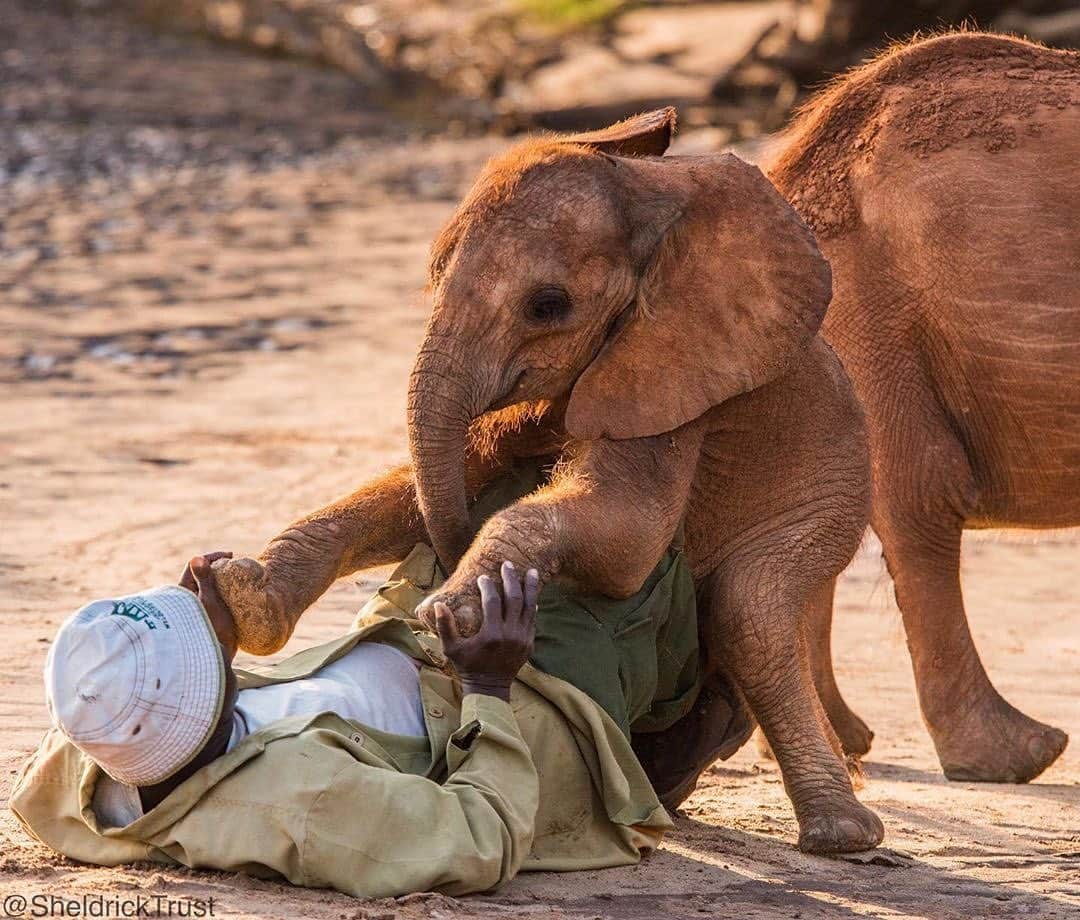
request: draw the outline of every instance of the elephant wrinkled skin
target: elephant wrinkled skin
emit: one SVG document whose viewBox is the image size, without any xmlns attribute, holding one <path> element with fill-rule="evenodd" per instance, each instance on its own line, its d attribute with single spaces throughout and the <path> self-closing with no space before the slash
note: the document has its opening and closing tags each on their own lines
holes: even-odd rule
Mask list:
<svg viewBox="0 0 1080 920">
<path fill-rule="evenodd" d="M 1000 697 L 984 670 L 968 629 L 959 576 L 961 534 L 966 528 L 1056 528 L 1080 524 L 1080 53 L 1051 50 L 1016 38 L 962 32 L 896 48 L 837 82 L 806 108 L 769 175 L 814 230 L 834 272 L 834 298 L 822 331 L 841 358 L 867 415 L 873 474 L 872 525 L 880 537 L 906 628 L 922 712 L 946 775 L 952 779 L 1021 782 L 1035 778 L 1060 755 L 1068 740 L 1064 733 L 1027 717 Z M 817 604 L 812 654 L 820 696 L 847 751 L 864 753 L 872 736 L 842 700 L 832 675 L 828 645 L 832 600 L 831 587 Z"/>
</svg>

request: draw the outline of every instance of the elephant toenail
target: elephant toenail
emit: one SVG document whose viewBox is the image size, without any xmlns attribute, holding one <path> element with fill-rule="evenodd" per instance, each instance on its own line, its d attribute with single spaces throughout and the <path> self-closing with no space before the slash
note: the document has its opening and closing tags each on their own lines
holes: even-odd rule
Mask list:
<svg viewBox="0 0 1080 920">
<path fill-rule="evenodd" d="M 836 829 L 838 842 L 847 841 L 853 842 L 864 836 L 861 828 L 858 823 L 851 819 L 840 819 L 837 823 Z"/>
</svg>

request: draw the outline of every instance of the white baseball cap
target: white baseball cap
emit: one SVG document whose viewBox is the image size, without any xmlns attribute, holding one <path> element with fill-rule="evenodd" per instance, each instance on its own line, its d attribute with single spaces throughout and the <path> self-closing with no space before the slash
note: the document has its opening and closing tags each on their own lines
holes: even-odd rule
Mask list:
<svg viewBox="0 0 1080 920">
<path fill-rule="evenodd" d="M 181 769 L 204 747 L 221 715 L 226 685 L 225 662 L 211 622 L 198 597 L 180 586 L 164 586 L 114 600 L 97 600 L 74 613 L 60 628 L 48 654 L 44 671 L 47 702 L 52 722 L 75 745 L 118 782 L 135 786 L 158 784 Z"/>
</svg>

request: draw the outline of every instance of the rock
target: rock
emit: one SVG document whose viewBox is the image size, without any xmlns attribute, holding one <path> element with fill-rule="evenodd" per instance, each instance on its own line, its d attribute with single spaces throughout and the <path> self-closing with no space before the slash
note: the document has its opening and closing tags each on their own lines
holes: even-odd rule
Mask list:
<svg viewBox="0 0 1080 920">
<path fill-rule="evenodd" d="M 829 858 L 860 865 L 870 865 L 894 868 L 907 868 L 915 865 L 914 857 L 904 852 L 882 847 L 876 849 L 855 853 L 838 854 Z"/>
<path fill-rule="evenodd" d="M 54 355 L 35 353 L 30 353 L 25 355 L 22 361 L 23 366 L 28 373 L 32 375 L 46 375 L 53 370 L 57 363 L 57 359 Z"/>
</svg>

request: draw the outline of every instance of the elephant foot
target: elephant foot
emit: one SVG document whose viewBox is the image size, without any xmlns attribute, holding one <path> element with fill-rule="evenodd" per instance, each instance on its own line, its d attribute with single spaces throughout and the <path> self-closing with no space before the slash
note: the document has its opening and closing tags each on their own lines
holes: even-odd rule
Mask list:
<svg viewBox="0 0 1080 920">
<path fill-rule="evenodd" d="M 829 713 L 829 720 L 840 741 L 844 754 L 849 757 L 861 757 L 866 755 L 870 750 L 875 733 L 870 729 L 862 719 L 849 709 L 845 709 L 843 713 Z"/>
<path fill-rule="evenodd" d="M 483 623 L 482 607 L 478 595 L 474 597 L 469 593 L 463 598 L 440 588 L 439 592 L 424 599 L 415 611 L 415 615 L 429 632 L 437 633 L 434 606 L 437 602 L 445 603 L 451 611 L 458 633 L 464 637 L 472 636 L 478 632 Z"/>
<path fill-rule="evenodd" d="M 218 590 L 233 616 L 239 649 L 254 655 L 267 655 L 276 652 L 286 644 L 295 626 L 295 618 L 288 616 L 285 601 L 266 585 L 266 573 L 262 564 L 250 558 L 216 560 L 212 567 Z"/>
<path fill-rule="evenodd" d="M 948 733 L 935 735 L 933 740 L 946 778 L 956 781 L 1014 783 L 1027 783 L 1039 775 L 1057 759 L 1068 745 L 1067 733 L 1030 718 L 995 694 L 988 704 L 972 709 L 961 725 L 950 725 Z"/>
<path fill-rule="evenodd" d="M 800 824 L 798 847 L 803 852 L 822 855 L 855 852 L 872 849 L 882 842 L 884 835 L 884 827 L 879 817 L 873 811 L 853 800 L 841 810 L 830 810 L 824 813 L 816 813 Z"/>
</svg>

